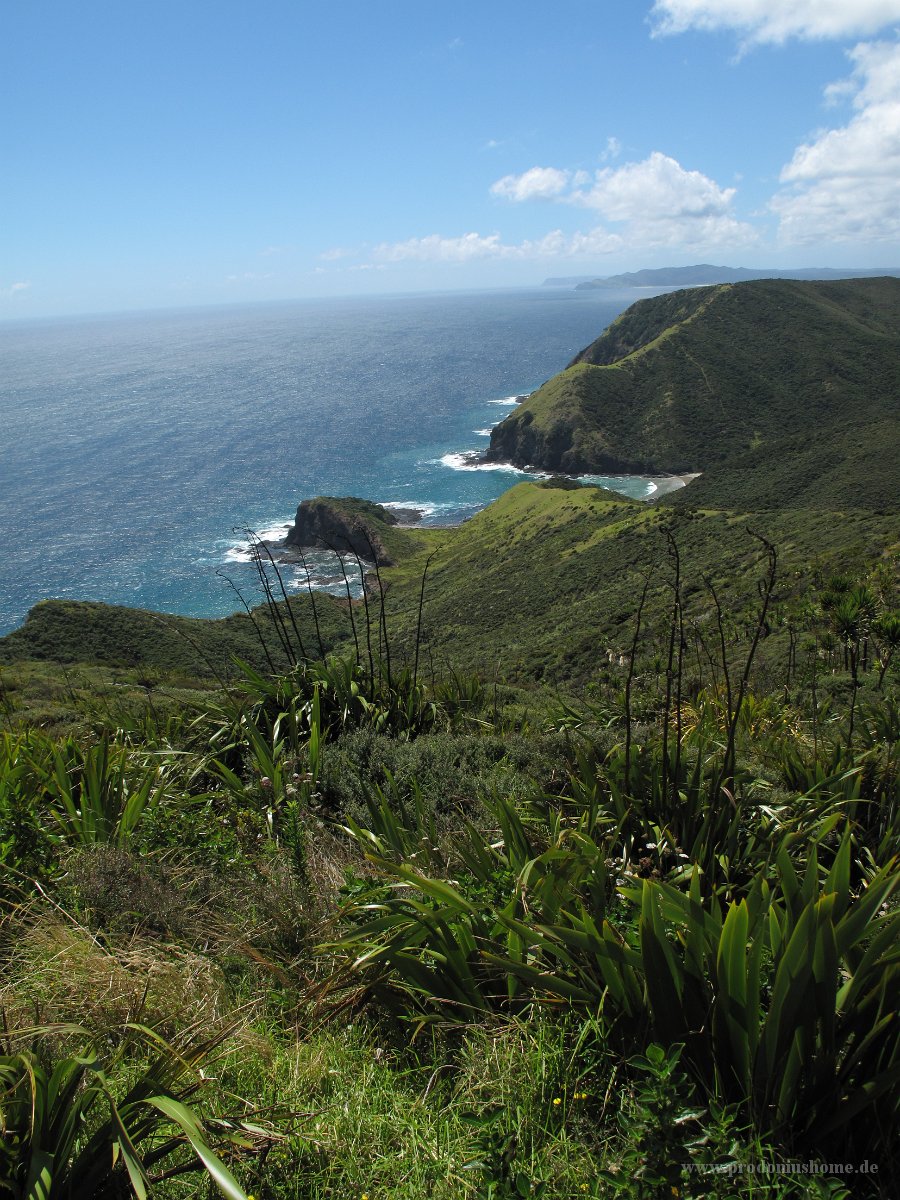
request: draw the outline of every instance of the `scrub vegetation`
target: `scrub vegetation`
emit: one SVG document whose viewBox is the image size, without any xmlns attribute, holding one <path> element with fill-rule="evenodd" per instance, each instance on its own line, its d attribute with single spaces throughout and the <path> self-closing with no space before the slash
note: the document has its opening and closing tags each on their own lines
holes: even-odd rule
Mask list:
<svg viewBox="0 0 900 1200">
<path fill-rule="evenodd" d="M 458 530 L 389 530 L 390 560 L 372 571 L 362 600 L 283 599 L 268 558 L 261 605 L 226 621 L 192 621 L 85 604 L 46 602 L 0 644 L 0 1190 L 15 1198 L 253 1196 L 259 1200 L 523 1198 L 881 1198 L 896 1195 L 900 1088 L 900 910 L 897 905 L 900 621 L 897 517 L 866 502 L 750 504 L 706 504 L 695 484 L 650 506 L 556 479 L 520 485 Z M 753 490 L 777 492 L 778 458 L 752 466 Z M 366 508 L 370 536 L 381 518 Z"/>
<path fill-rule="evenodd" d="M 899 491 L 897 469 L 898 417 L 896 403 L 900 380 L 900 280 L 886 277 L 825 282 L 767 280 L 678 291 L 634 304 L 565 370 L 537 391 L 492 432 L 490 457 L 562 471 L 704 472 L 690 502 L 754 508 L 806 507 L 868 507 L 896 512 Z"/>
</svg>

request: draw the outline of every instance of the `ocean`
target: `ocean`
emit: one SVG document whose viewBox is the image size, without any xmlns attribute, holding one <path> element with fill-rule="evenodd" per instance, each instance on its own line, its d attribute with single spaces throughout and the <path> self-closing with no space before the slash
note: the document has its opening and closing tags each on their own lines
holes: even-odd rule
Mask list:
<svg viewBox="0 0 900 1200">
<path fill-rule="evenodd" d="M 490 429 L 517 401 L 558 371 L 636 297 L 636 293 L 537 289 L 318 300 L 0 323 L 0 509 L 5 545 L 0 561 L 0 635 L 20 625 L 31 605 L 45 597 L 94 600 L 192 616 L 225 616 L 238 606 L 224 575 L 259 603 L 245 530 L 276 538 L 291 521 L 300 500 L 320 494 L 351 495 L 423 510 L 425 523 L 462 522 L 526 475 L 509 467 L 474 467 L 469 453 L 487 446 Z M 343 590 L 326 555 L 311 567 L 316 585 Z M 653 490 L 646 480 L 614 478 L 608 483 L 639 498 Z M 288 587 L 306 586 L 298 566 L 287 570 Z"/>
</svg>

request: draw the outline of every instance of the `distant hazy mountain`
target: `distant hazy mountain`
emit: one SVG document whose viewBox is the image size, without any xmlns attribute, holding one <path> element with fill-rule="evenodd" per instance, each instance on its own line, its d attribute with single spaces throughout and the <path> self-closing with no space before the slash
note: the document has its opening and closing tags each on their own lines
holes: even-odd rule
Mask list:
<svg viewBox="0 0 900 1200">
<path fill-rule="evenodd" d="M 548 278 L 543 281 L 543 286 L 554 287 L 567 287 L 578 286 L 584 283 L 591 283 L 595 282 L 595 277 L 591 275 L 577 275 L 579 276 L 553 277 Z"/>
<path fill-rule="evenodd" d="M 696 264 L 691 266 L 647 269 L 606 277 L 587 280 L 545 280 L 546 285 L 559 285 L 569 281 L 579 290 L 639 287 L 679 287 L 739 282 L 760 279 L 780 279 L 823 280 L 900 275 L 900 268 L 800 268 L 792 270 L 737 268 L 707 264 Z"/>
</svg>

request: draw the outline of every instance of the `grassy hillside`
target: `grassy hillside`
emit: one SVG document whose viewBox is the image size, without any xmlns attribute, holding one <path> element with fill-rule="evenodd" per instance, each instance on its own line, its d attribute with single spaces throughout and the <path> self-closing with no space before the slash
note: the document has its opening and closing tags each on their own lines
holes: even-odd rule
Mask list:
<svg viewBox="0 0 900 1200">
<path fill-rule="evenodd" d="M 876 278 L 828 282 L 765 280 L 678 292 L 637 303 L 623 314 L 563 372 L 549 381 L 493 431 L 489 456 L 569 472 L 610 470 L 702 472 L 720 482 L 735 457 L 755 453 L 755 467 L 777 462 L 798 448 L 790 442 L 803 432 L 811 444 L 803 472 L 810 482 L 822 476 L 835 506 L 854 504 L 854 474 L 865 472 L 881 506 L 896 507 L 897 397 L 900 392 L 900 279 Z M 764 507 L 764 493 L 776 494 L 758 470 L 753 490 L 745 487 L 738 503 Z M 853 471 L 832 472 L 834 455 L 850 440 L 856 457 Z"/>
<path fill-rule="evenodd" d="M 556 486 L 556 481 L 520 484 L 457 529 L 421 529 L 403 543 L 397 566 L 382 567 L 388 637 L 397 662 L 412 659 L 418 630 L 422 662 L 440 673 L 448 668 L 478 671 L 492 678 L 531 685 L 543 681 L 561 689 L 580 689 L 630 647 L 637 601 L 649 573 L 646 630 L 668 620 L 672 566 L 666 529 L 672 532 L 681 553 L 685 612 L 708 633 L 712 610 L 708 578 L 733 621 L 748 620 L 756 602 L 762 545 L 747 529 L 775 544 L 779 555 L 778 611 L 799 605 L 820 581 L 844 572 L 863 576 L 880 566 L 893 573 L 900 553 L 900 525 L 892 512 L 878 510 L 876 485 L 861 472 L 860 488 L 872 507 L 832 508 L 830 492 L 806 480 L 801 456 L 783 464 L 783 487 L 801 492 L 799 507 L 764 510 L 696 503 L 711 489 L 706 477 L 652 506 L 594 487 Z M 0 641 L 0 664 L 34 660 L 64 664 L 85 663 L 160 673 L 172 683 L 234 676 L 236 657 L 265 673 L 286 668 L 299 649 L 297 631 L 307 652 L 317 657 L 319 645 L 309 598 L 291 600 L 296 632 L 283 604 L 220 620 L 178 618 L 91 603 L 45 602 L 33 608 L 23 627 Z M 373 576 L 368 608 L 356 601 L 352 625 L 346 605 L 319 594 L 316 605 L 323 650 L 352 650 L 354 627 L 359 647 L 383 653 L 384 630 Z M 854 462 L 836 458 L 835 472 L 850 470 Z M 752 456 L 748 456 L 747 479 L 755 481 Z M 772 644 L 782 648 L 775 628 Z"/>
<path fill-rule="evenodd" d="M 844 571 L 864 575 L 882 562 L 889 573 L 895 569 L 900 546 L 900 526 L 895 516 L 852 508 L 838 513 L 824 508 L 762 512 L 698 508 L 688 511 L 630 501 L 593 487 L 570 489 L 523 482 L 460 528 L 435 554 L 428 573 L 423 626 L 425 644 L 438 660 L 514 680 L 543 680 L 562 688 L 585 684 L 605 667 L 610 651 L 618 658 L 629 650 L 638 599 L 649 574 L 647 628 L 668 620 L 672 566 L 665 530 L 672 530 L 681 554 L 686 619 L 709 634 L 713 603 L 703 579 L 711 580 L 731 619 L 739 624 L 756 608 L 762 544 L 748 533 L 748 527 L 777 546 L 780 576 L 775 599 L 780 611 L 800 604 L 817 582 Z M 411 644 L 423 559 L 422 555 L 384 574 L 390 585 L 389 608 Z"/>
<path fill-rule="evenodd" d="M 31 660 L 67 664 L 82 663 L 162 672 L 187 679 L 213 681 L 216 675 L 231 679 L 235 673 L 234 658 L 243 659 L 258 670 L 285 669 L 290 665 L 271 612 L 265 604 L 253 610 L 252 617 L 242 613 L 218 620 L 189 618 L 91 602 L 45 600 L 32 608 L 22 626 L 0 640 L 0 664 Z M 323 649 L 326 653 L 349 634 L 349 623 L 344 606 L 320 593 L 315 602 Z M 316 654 L 320 649 L 310 599 L 305 596 L 292 599 L 290 607 L 302 636 Z M 282 603 L 285 625 L 294 630 Z"/>
<path fill-rule="evenodd" d="M 676 507 L 707 507 L 766 510 L 779 509 L 805 509 L 811 511 L 857 509 L 884 514 L 897 513 L 900 490 L 900 416 L 887 416 L 864 423 L 848 422 L 831 427 L 791 434 L 729 458 L 722 464 L 701 475 L 686 488 L 668 494 L 662 502 Z"/>
</svg>

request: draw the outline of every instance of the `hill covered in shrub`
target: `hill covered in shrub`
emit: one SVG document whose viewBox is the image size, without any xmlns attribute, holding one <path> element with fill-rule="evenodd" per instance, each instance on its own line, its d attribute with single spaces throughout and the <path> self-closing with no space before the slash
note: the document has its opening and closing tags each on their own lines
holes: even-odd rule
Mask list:
<svg viewBox="0 0 900 1200">
<path fill-rule="evenodd" d="M 826 490 L 825 503 L 833 508 L 871 506 L 896 510 L 899 434 L 897 398 L 900 393 L 900 279 L 886 277 L 828 282 L 765 280 L 680 291 L 642 301 L 629 308 L 593 343 L 493 430 L 488 458 L 564 472 L 704 472 L 704 492 L 723 502 L 733 461 L 737 464 L 736 503 L 749 507 L 790 506 L 798 497 L 797 486 L 782 488 L 791 465 L 807 493 L 805 504 L 815 506 L 815 487 Z M 752 463 L 752 482 L 745 472 Z"/>
</svg>

